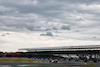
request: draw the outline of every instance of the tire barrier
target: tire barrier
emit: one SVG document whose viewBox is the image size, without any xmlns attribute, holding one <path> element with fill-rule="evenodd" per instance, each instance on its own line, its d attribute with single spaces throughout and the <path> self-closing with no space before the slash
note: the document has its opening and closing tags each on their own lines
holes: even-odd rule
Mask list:
<svg viewBox="0 0 100 67">
<path fill-rule="evenodd" d="M 66 59 L 63 60 L 66 61 Z"/>
<path fill-rule="evenodd" d="M 69 61 L 72 61 L 72 59 L 69 59 Z"/>
<path fill-rule="evenodd" d="M 40 59 L 41 61 L 41 58 Z"/>
<path fill-rule="evenodd" d="M 84 60 L 84 62 L 89 62 L 89 60 Z"/>
<path fill-rule="evenodd" d="M 60 60 L 62 59 L 57 59 Z"/>
<path fill-rule="evenodd" d="M 76 60 L 79 62 L 80 62 L 80 60 Z"/>
<path fill-rule="evenodd" d="M 100 62 L 98 60 L 94 60 L 95 64 L 96 63 Z"/>
</svg>

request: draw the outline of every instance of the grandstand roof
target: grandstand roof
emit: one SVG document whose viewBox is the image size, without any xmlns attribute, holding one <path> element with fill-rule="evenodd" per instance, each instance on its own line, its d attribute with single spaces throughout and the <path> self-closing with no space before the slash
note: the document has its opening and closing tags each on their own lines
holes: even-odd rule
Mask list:
<svg viewBox="0 0 100 67">
<path fill-rule="evenodd" d="M 59 50 L 64 50 L 62 49 L 67 50 L 87 50 L 85 49 L 89 50 L 93 49 L 92 50 L 96 49 L 94 50 L 99 49 L 100 51 L 100 45 L 84 45 L 82 46 L 66 46 L 54 47 L 47 47 L 35 48 L 23 48 L 18 50 L 22 50 L 33 51 L 45 51 L 50 50 L 48 51 Z"/>
</svg>

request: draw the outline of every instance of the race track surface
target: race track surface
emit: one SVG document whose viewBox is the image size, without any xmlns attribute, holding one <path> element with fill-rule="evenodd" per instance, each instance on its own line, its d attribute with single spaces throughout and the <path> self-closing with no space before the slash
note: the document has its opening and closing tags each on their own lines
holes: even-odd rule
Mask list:
<svg viewBox="0 0 100 67">
<path fill-rule="evenodd" d="M 76 62 L 61 62 L 55 63 L 43 62 L 0 62 L 0 67 L 4 67 L 15 66 L 24 66 L 31 65 L 35 66 L 36 64 L 36 66 L 40 65 L 53 65 L 51 66 L 55 65 L 81 65 L 85 63 L 82 63 L 78 62 L 80 63 Z M 99 65 L 93 66 L 87 66 L 90 67 L 100 67 L 100 63 Z M 85 66 L 72 66 L 73 67 L 87 67 Z M 65 66 L 67 67 L 69 66 Z M 45 66 L 45 67 L 46 67 L 47 66 Z M 70 67 L 71 67 L 71 66 L 70 66 Z"/>
</svg>

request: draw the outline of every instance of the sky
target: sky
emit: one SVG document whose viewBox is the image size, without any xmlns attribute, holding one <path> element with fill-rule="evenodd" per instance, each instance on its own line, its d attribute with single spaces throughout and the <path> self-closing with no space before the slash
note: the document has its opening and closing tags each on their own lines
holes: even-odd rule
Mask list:
<svg viewBox="0 0 100 67">
<path fill-rule="evenodd" d="M 20 51 L 17 49 L 24 48 L 35 48 L 46 47 L 68 46 L 72 46 L 91 45 L 100 45 L 100 0 L 0 0 L 0 51 L 7 52 L 13 52 Z"/>
</svg>

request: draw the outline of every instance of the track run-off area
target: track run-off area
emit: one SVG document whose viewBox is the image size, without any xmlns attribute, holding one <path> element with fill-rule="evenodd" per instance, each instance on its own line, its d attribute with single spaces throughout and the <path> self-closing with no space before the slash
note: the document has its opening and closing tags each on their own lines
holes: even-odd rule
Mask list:
<svg viewBox="0 0 100 67">
<path fill-rule="evenodd" d="M 92 66 L 93 67 L 97 66 L 96 67 L 100 67 L 100 66 L 98 66 L 99 64 L 100 63 L 87 62 L 89 63 L 81 61 L 80 62 L 78 61 L 73 61 L 75 60 L 70 61 L 66 60 L 67 61 L 61 60 L 60 60 L 56 63 L 52 63 L 48 62 L 51 60 L 42 60 L 36 59 L 38 60 L 26 58 L 0 58 L 0 67 L 70 67 L 68 66 L 73 67 L 78 67 L 76 66 L 81 67 L 82 65 L 82 67 L 86 66 L 91 67 Z"/>
</svg>

